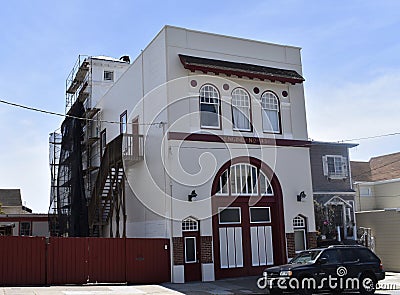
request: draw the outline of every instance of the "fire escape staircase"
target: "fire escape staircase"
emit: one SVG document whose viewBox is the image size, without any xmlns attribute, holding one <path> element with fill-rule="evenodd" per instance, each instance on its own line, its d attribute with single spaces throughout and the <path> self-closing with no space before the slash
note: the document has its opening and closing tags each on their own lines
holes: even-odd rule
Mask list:
<svg viewBox="0 0 400 295">
<path fill-rule="evenodd" d="M 121 134 L 107 144 L 102 157 L 100 166 L 94 186 L 88 208 L 89 228 L 91 236 L 103 236 L 103 229 L 105 225 L 110 224 L 111 225 L 114 212 L 115 210 L 117 226 L 116 230 L 119 237 L 119 214 L 122 205 L 123 216 L 125 224 L 125 176 L 123 159 L 131 165 L 140 161 L 143 159 L 143 141 L 141 135 Z"/>
</svg>

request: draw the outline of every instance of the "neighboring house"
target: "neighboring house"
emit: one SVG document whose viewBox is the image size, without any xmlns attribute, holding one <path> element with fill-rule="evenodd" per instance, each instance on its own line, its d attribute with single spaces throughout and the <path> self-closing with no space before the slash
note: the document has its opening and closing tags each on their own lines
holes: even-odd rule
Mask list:
<svg viewBox="0 0 400 295">
<path fill-rule="evenodd" d="M 43 236 L 48 237 L 50 236 L 48 214 L 39 214 L 30 213 L 26 214 L 0 214 L 0 236 Z"/>
<path fill-rule="evenodd" d="M 59 235 L 85 236 L 155 238 L 168 238 L 171 242 L 171 281 L 178 282 L 197 280 L 209 281 L 218 278 L 261 274 L 264 267 L 284 263 L 295 253 L 294 233 L 301 228 L 305 247 L 314 247 L 316 242 L 308 134 L 307 132 L 300 48 L 206 33 L 166 26 L 132 63 L 115 59 L 87 57 L 79 61 L 67 86 L 67 114 L 85 118 L 84 122 L 71 116 L 64 121 L 61 135 L 51 135 L 54 174 L 50 211 L 58 215 Z M 96 86 L 108 83 L 108 91 L 93 97 Z M 296 196 L 302 193 L 307 196 L 298 201 Z"/>
<path fill-rule="evenodd" d="M 384 265 L 387 270 L 400 271 L 400 259 L 397 252 L 400 246 L 400 239 L 398 234 L 392 234 L 398 232 L 398 227 L 400 224 L 400 153 L 392 153 L 394 154 L 385 155 L 371 158 L 368 162 L 352 161 L 351 164 L 352 177 L 356 191 L 356 215 L 358 226 L 364 228 L 369 229 L 373 238 L 373 246 L 377 254 L 382 258 Z"/>
<path fill-rule="evenodd" d="M 357 191 L 356 204 L 356 211 L 363 211 L 376 210 L 388 208 L 400 208 L 400 153 L 396 153 L 392 154 L 386 155 L 371 158 L 369 162 L 351 161 L 352 177 L 354 182 L 354 186 Z"/>
<path fill-rule="evenodd" d="M 21 193 L 19 189 L 0 189 L 0 236 L 49 236 L 48 215 L 46 214 L 33 214 L 32 210 L 22 205 Z"/>
<path fill-rule="evenodd" d="M 314 202 L 315 202 L 316 226 L 318 233 L 318 244 L 326 244 L 340 242 L 347 240 L 357 240 L 357 235 L 355 216 L 355 192 L 352 187 L 352 183 L 349 168 L 349 149 L 358 145 L 356 144 L 323 142 L 313 141 L 311 145 L 310 152 L 313 192 Z"/>
<path fill-rule="evenodd" d="M 22 203 L 21 194 L 19 189 L 0 189 L 0 194 L 1 214 L 21 214 L 30 213 L 33 211 L 32 210 L 22 205 Z"/>
</svg>

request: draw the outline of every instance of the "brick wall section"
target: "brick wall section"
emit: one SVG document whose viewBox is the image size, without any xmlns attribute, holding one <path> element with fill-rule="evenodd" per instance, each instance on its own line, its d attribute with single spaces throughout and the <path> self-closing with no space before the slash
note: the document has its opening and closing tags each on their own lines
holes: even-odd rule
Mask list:
<svg viewBox="0 0 400 295">
<path fill-rule="evenodd" d="M 308 232 L 307 235 L 307 244 L 308 248 L 313 248 L 317 247 L 317 236 L 316 232 Z"/>
<path fill-rule="evenodd" d="M 295 256 L 295 244 L 294 233 L 286 233 L 287 251 L 288 257 L 291 258 Z"/>
<path fill-rule="evenodd" d="M 203 263 L 211 263 L 213 262 L 212 249 L 212 236 L 201 236 L 200 243 L 201 241 L 201 257 L 200 262 Z"/>
<path fill-rule="evenodd" d="M 183 265 L 184 263 L 184 242 L 183 237 L 173 237 L 173 260 L 174 265 Z"/>
</svg>

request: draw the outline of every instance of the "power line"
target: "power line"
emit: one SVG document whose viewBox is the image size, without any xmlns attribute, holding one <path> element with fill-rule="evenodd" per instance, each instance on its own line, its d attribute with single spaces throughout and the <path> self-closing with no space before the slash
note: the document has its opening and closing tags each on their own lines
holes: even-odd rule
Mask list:
<svg viewBox="0 0 400 295">
<path fill-rule="evenodd" d="M 70 118 L 82 120 L 92 121 L 105 123 L 116 124 L 121 124 L 121 122 L 119 121 L 114 121 L 94 119 L 84 118 L 55 112 L 37 108 L 11 102 L 0 99 L 0 103 L 28 110 L 42 113 L 66 118 Z M 338 143 L 342 143 L 347 142 L 365 140 L 379 138 L 391 136 L 400 135 L 400 132 L 393 132 L 395 133 L 391 133 L 358 138 L 346 139 L 338 141 Z M 148 125 L 146 126 L 158 125 L 163 124 L 163 122 L 157 122 L 153 123 L 139 123 L 136 125 Z"/>
<path fill-rule="evenodd" d="M 356 141 L 372 139 L 378 138 L 391 136 L 400 135 L 400 132 L 396 132 L 392 133 L 386 134 L 371 136 L 358 138 L 348 139 L 342 140 L 338 142 L 342 142 Z"/>
<path fill-rule="evenodd" d="M 88 121 L 92 121 L 106 123 L 116 124 L 120 124 L 123 123 L 119 121 L 115 121 L 103 120 L 86 118 L 69 115 L 46 110 L 32 107 L 7 101 L 0 99 L 0 103 L 24 109 L 42 113 L 66 118 L 70 118 Z M 159 125 L 164 123 L 162 122 L 156 122 L 154 123 L 138 123 L 135 125 L 149 125 L 147 126 L 155 125 Z"/>
</svg>

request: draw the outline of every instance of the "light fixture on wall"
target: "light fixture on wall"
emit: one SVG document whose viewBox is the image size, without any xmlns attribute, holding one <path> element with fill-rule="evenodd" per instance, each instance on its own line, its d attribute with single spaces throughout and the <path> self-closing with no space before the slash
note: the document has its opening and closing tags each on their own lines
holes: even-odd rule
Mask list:
<svg viewBox="0 0 400 295">
<path fill-rule="evenodd" d="M 304 191 L 301 191 L 299 195 L 297 195 L 297 201 L 300 202 L 301 202 L 302 199 L 306 198 L 306 195 Z"/>
<path fill-rule="evenodd" d="M 192 202 L 194 197 L 194 200 L 197 196 L 197 194 L 194 189 L 188 196 L 188 201 L 191 202 Z"/>
</svg>

